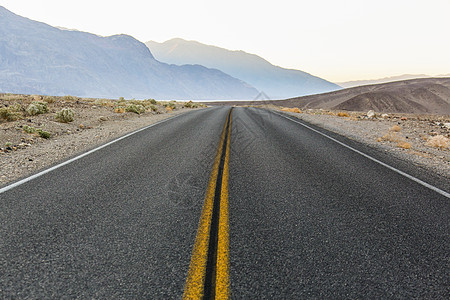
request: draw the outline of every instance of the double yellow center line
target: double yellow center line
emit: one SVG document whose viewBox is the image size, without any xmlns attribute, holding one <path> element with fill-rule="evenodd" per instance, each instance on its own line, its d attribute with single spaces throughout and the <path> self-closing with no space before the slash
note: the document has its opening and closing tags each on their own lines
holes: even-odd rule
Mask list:
<svg viewBox="0 0 450 300">
<path fill-rule="evenodd" d="M 230 146 L 231 122 L 232 109 L 230 109 L 224 127 L 222 131 L 207 190 L 198 228 L 183 296 L 183 299 L 228 299 L 230 295 L 229 272 L 229 232 L 228 199 L 229 160 Z"/>
</svg>

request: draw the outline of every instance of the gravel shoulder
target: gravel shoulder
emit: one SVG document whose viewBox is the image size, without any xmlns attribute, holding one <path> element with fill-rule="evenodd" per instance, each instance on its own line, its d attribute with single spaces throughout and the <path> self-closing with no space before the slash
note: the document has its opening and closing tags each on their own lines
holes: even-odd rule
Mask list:
<svg viewBox="0 0 450 300">
<path fill-rule="evenodd" d="M 395 114 L 376 114 L 372 117 L 368 117 L 367 112 L 329 111 L 331 110 L 312 109 L 300 112 L 290 112 L 284 109 L 285 113 L 310 123 L 381 150 L 401 159 L 422 167 L 445 178 L 450 179 L 450 116 L 446 115 Z M 265 106 L 266 109 L 281 110 L 282 108 L 274 106 Z M 436 141 L 440 140 L 442 147 L 437 147 Z"/>
<path fill-rule="evenodd" d="M 167 103 L 159 103 L 153 107 L 156 111 L 148 109 L 140 114 L 115 110 L 117 101 L 111 100 L 102 101 L 91 99 L 72 98 L 66 100 L 60 99 L 53 103 L 48 104 L 49 109 L 48 113 L 30 116 L 25 113 L 19 120 L 11 121 L 0 120 L 0 187 L 44 169 L 131 132 L 162 120 L 193 110 L 192 108 L 185 108 L 183 103 L 176 102 L 173 109 L 166 109 Z M 21 98 L 5 100 L 0 97 L 0 107 L 10 107 L 20 104 L 22 108 L 26 107 L 33 101 L 43 99 L 39 96 L 22 96 Z M 67 123 L 63 123 L 55 121 L 55 113 L 62 108 L 70 108 L 74 113 L 74 121 Z M 23 129 L 28 127 L 38 128 L 50 133 L 51 137 L 47 139 L 41 137 L 36 133 L 28 133 Z"/>
</svg>

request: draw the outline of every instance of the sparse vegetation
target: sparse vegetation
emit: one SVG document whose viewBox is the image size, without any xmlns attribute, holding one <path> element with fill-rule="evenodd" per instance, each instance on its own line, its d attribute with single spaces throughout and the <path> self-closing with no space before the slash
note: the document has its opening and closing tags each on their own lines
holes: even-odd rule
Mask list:
<svg viewBox="0 0 450 300">
<path fill-rule="evenodd" d="M 411 148 L 411 144 L 405 141 L 400 141 L 397 143 L 397 147 L 404 149 L 409 149 Z"/>
<path fill-rule="evenodd" d="M 129 112 L 133 112 L 137 114 L 140 114 L 146 111 L 145 107 L 143 105 L 139 104 L 129 104 L 125 109 L 125 111 Z"/>
<path fill-rule="evenodd" d="M 33 116 L 35 115 L 47 113 L 48 111 L 47 103 L 46 102 L 34 101 L 27 107 L 26 111 L 29 115 Z"/>
<path fill-rule="evenodd" d="M 0 108 L 0 119 L 3 119 L 9 122 L 18 120 L 22 118 L 21 114 L 18 110 L 18 107 L 16 106 L 12 106 L 10 107 L 6 107 Z"/>
<path fill-rule="evenodd" d="M 377 139 L 378 142 L 386 141 L 393 142 L 397 142 L 397 144 L 400 140 L 400 138 L 397 134 L 397 132 L 389 131 L 385 135 Z"/>
<path fill-rule="evenodd" d="M 46 139 L 50 138 L 51 134 L 48 132 L 38 128 L 37 130 L 36 128 L 26 125 L 24 125 L 22 129 L 23 129 L 24 132 L 32 134 L 36 133 L 41 137 L 45 139 Z"/>
<path fill-rule="evenodd" d="M 119 113 L 125 113 L 125 108 L 123 107 L 115 107 L 114 110 L 114 112 Z"/>
<path fill-rule="evenodd" d="M 52 96 L 44 96 L 43 99 L 43 101 L 49 104 L 53 103 L 57 100 L 56 97 Z"/>
<path fill-rule="evenodd" d="M 151 111 L 156 112 L 158 111 L 158 107 L 155 105 L 151 105 L 147 107 L 151 110 Z"/>
<path fill-rule="evenodd" d="M 198 104 L 195 103 L 191 101 L 187 101 L 189 102 L 184 103 L 184 107 L 189 108 L 198 108 Z"/>
<path fill-rule="evenodd" d="M 298 108 L 296 107 L 292 108 L 288 108 L 284 107 L 280 109 L 282 110 L 281 111 L 289 112 L 298 113 L 302 113 L 302 111 Z"/>
<path fill-rule="evenodd" d="M 78 100 L 78 98 L 70 95 L 67 95 L 63 97 L 63 100 L 66 101 L 72 102 Z"/>
<path fill-rule="evenodd" d="M 176 108 L 176 106 L 175 101 L 169 101 L 171 102 L 164 103 L 163 106 L 166 107 L 167 110 L 170 111 L 175 110 Z M 167 109 L 168 108 L 170 109 Z"/>
<path fill-rule="evenodd" d="M 37 129 L 36 131 L 39 135 L 42 138 L 47 139 L 51 137 L 51 134 L 48 132 L 41 129 Z"/>
<path fill-rule="evenodd" d="M 399 136 L 398 133 L 401 132 L 401 127 L 397 125 L 395 125 L 391 127 L 385 135 L 380 138 L 378 138 L 378 142 L 385 141 L 400 143 L 403 142 L 403 137 Z M 399 147 L 402 148 L 404 147 Z"/>
<path fill-rule="evenodd" d="M 74 113 L 71 109 L 67 108 L 63 108 L 62 110 L 56 113 L 55 118 L 58 121 L 64 123 L 68 123 L 73 121 L 74 119 Z"/>
<path fill-rule="evenodd" d="M 337 115 L 339 117 L 349 117 L 349 114 L 345 112 L 338 112 Z"/>
<path fill-rule="evenodd" d="M 442 150 L 444 149 L 448 149 L 450 146 L 450 139 L 442 135 L 435 135 L 437 136 L 430 137 L 427 142 L 426 145 L 432 147 L 438 148 Z"/>
<path fill-rule="evenodd" d="M 32 134 L 30 133 L 34 133 L 36 132 L 36 128 L 28 126 L 29 125 L 24 125 L 22 129 L 23 129 L 24 132 L 28 133 Z"/>
</svg>

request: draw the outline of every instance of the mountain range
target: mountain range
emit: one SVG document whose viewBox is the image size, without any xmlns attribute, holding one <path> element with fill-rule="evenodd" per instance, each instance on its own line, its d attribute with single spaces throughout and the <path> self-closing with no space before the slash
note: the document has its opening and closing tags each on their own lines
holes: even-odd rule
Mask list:
<svg viewBox="0 0 450 300">
<path fill-rule="evenodd" d="M 119 97 L 169 99 L 252 99 L 260 92 L 248 84 L 223 72 L 198 65 L 171 65 L 157 61 L 147 47 L 143 43 L 128 35 L 118 35 L 103 37 L 89 33 L 71 30 L 64 30 L 19 16 L 0 6 L 0 92 L 38 94 L 65 95 L 69 94 L 77 96 L 115 98 Z"/>
<path fill-rule="evenodd" d="M 151 41 L 146 42 L 146 44 L 154 55 L 156 59 L 167 63 L 179 65 L 188 64 L 199 64 L 209 68 L 218 69 L 232 76 L 240 79 L 253 86 L 260 91 L 263 98 L 282 99 L 293 97 L 327 92 L 340 89 L 341 87 L 333 83 L 299 70 L 287 69 L 276 66 L 256 55 L 247 53 L 243 51 L 233 51 L 214 46 L 204 44 L 194 41 L 187 41 L 179 38 L 175 38 L 162 43 Z"/>
</svg>

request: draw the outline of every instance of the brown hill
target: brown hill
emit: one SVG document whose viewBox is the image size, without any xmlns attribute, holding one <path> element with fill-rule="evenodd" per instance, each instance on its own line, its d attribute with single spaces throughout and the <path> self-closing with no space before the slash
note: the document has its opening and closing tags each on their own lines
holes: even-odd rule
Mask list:
<svg viewBox="0 0 450 300">
<path fill-rule="evenodd" d="M 356 87 L 329 93 L 290 99 L 280 101 L 280 105 L 291 107 L 296 106 L 303 108 L 318 108 L 357 111 L 361 111 L 374 110 L 379 112 L 414 113 L 450 114 L 450 78 L 426 78 L 380 84 Z"/>
<path fill-rule="evenodd" d="M 381 84 L 362 86 L 321 94 L 275 101 L 263 101 L 251 102 L 251 104 L 271 104 L 288 107 L 298 107 L 302 109 L 319 109 L 361 111 L 373 110 L 378 112 L 397 113 L 439 114 L 450 115 L 450 78 L 424 78 L 410 80 L 393 82 Z"/>
</svg>

